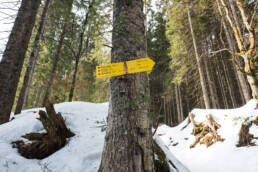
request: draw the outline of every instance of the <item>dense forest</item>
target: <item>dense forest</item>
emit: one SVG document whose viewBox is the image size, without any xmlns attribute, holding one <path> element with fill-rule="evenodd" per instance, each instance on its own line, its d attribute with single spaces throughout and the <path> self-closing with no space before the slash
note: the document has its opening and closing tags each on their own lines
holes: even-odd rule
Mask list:
<svg viewBox="0 0 258 172">
<path fill-rule="evenodd" d="M 115 0 L 23 0 L 19 2 L 2 0 L 0 4 L 0 11 L 9 8 L 16 12 L 15 17 L 5 13 L 1 13 L 3 19 L 7 17 L 14 22 L 5 45 L 4 49 L 0 50 L 2 58 L 0 62 L 0 124 L 8 123 L 11 113 L 20 114 L 22 110 L 45 106 L 49 102 L 54 104 L 62 102 L 81 101 L 98 103 L 109 102 L 108 128 L 101 162 L 100 171 L 153 171 L 151 142 L 146 142 L 151 136 L 151 125 L 155 128 L 161 123 L 171 126 L 175 126 L 184 120 L 193 108 L 212 109 L 230 109 L 240 107 L 252 99 L 258 100 L 258 0 L 252 0 Z M 111 63 L 127 61 L 149 57 L 156 63 L 152 71 L 116 77 L 96 79 L 96 66 Z M 125 142 L 126 147 L 133 146 L 135 152 L 123 152 L 120 148 Z M 126 138 L 121 133 L 128 130 L 130 136 Z M 126 160 L 122 158 L 131 156 L 137 161 Z M 113 150 L 119 151 L 121 155 L 117 155 Z"/>
</svg>

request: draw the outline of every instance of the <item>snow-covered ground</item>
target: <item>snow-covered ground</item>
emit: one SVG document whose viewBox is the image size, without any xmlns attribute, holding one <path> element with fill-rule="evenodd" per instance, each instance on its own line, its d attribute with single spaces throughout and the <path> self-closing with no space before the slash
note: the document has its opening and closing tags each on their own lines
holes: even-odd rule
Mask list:
<svg viewBox="0 0 258 172">
<path fill-rule="evenodd" d="M 63 148 L 52 155 L 42 160 L 29 160 L 19 155 L 16 148 L 12 148 L 11 142 L 20 139 L 22 135 L 31 132 L 40 132 L 44 131 L 42 124 L 37 119 L 39 109 L 32 109 L 23 111 L 21 115 L 16 116 L 14 120 L 0 126 L 0 172 L 96 172 L 100 163 L 104 140 L 105 132 L 101 131 L 100 127 L 106 118 L 108 110 L 108 103 L 98 104 L 79 102 L 74 102 L 70 103 L 63 103 L 55 105 L 56 112 L 61 112 L 66 121 L 67 125 L 76 135 L 70 139 L 68 144 Z M 178 126 L 173 128 L 164 125 L 159 127 L 157 132 L 154 138 L 164 151 L 168 160 L 172 161 L 177 170 L 173 170 L 172 164 L 170 166 L 173 172 L 188 172 L 189 170 L 193 172 L 258 172 L 258 146 L 244 147 L 240 148 L 235 146 L 238 141 L 238 134 L 241 124 L 248 116 L 250 120 L 258 116 L 258 109 L 255 110 L 255 102 L 251 101 L 242 108 L 230 110 L 207 110 L 195 109 L 192 111 L 195 115 L 196 122 L 202 122 L 207 114 L 212 114 L 213 118 L 222 126 L 217 132 L 226 140 L 223 142 L 218 142 L 208 148 L 204 145 L 197 144 L 195 148 L 190 149 L 189 147 L 194 141 L 194 137 L 191 133 L 193 128 L 190 123 L 183 131 L 182 127 L 186 125 L 187 119 Z M 249 131 L 258 138 L 258 127 L 253 125 Z M 258 139 L 255 143 L 258 145 Z"/>
<path fill-rule="evenodd" d="M 195 109 L 191 112 L 195 115 L 195 120 L 197 123 L 205 121 L 205 115 L 211 114 L 216 122 L 218 122 L 222 128 L 218 129 L 218 133 L 222 138 L 226 138 L 224 142 L 218 142 L 207 148 L 205 145 L 196 144 L 195 148 L 190 149 L 190 145 L 195 141 L 195 136 L 191 135 L 193 127 L 190 123 L 183 131 L 182 129 L 187 123 L 187 119 L 179 125 L 172 128 L 165 125 L 160 126 L 157 131 L 156 136 L 179 160 L 193 172 L 258 172 L 258 146 L 240 147 L 236 147 L 238 140 L 238 135 L 242 122 L 248 118 L 251 120 L 258 116 L 258 110 L 255 101 L 251 100 L 249 103 L 242 107 L 237 109 L 225 110 L 209 110 Z M 253 124 L 249 132 L 258 138 L 258 126 Z M 252 141 L 258 145 L 258 140 Z"/>
<path fill-rule="evenodd" d="M 39 132 L 43 131 L 43 126 L 37 119 L 39 109 L 32 109 L 24 111 L 13 120 L 7 124 L 0 125 L 0 172 L 96 172 L 100 163 L 104 140 L 105 132 L 102 132 L 100 126 L 102 121 L 106 119 L 108 108 L 108 103 L 98 104 L 79 102 L 74 102 L 70 103 L 63 103 L 55 105 L 56 112 L 61 112 L 66 121 L 67 126 L 77 135 L 72 137 L 66 146 L 52 155 L 42 160 L 31 160 L 24 158 L 18 154 L 17 149 L 12 148 L 11 142 L 20 139 L 20 136 L 30 132 Z"/>
</svg>

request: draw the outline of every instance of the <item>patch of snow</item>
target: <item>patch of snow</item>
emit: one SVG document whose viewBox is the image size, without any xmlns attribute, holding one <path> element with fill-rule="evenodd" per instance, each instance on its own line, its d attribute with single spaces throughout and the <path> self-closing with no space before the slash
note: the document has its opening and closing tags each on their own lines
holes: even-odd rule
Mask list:
<svg viewBox="0 0 258 172">
<path fill-rule="evenodd" d="M 166 154 L 166 158 L 169 163 L 168 162 L 170 169 L 170 171 L 173 172 L 190 172 L 189 169 L 182 164 L 170 151 L 168 147 L 163 143 L 159 136 L 155 135 L 154 134 L 154 138 L 156 142 L 164 152 Z"/>
<path fill-rule="evenodd" d="M 224 142 L 217 142 L 209 147 L 208 148 L 204 145 L 197 144 L 194 148 L 190 149 L 190 145 L 195 141 L 195 136 L 191 134 L 193 129 L 192 124 L 189 124 L 185 129 L 181 130 L 187 123 L 187 119 L 177 126 L 172 128 L 165 125 L 160 126 L 157 131 L 155 136 L 159 140 L 174 154 L 176 158 L 189 168 L 193 172 L 232 172 L 230 171 L 239 172 L 258 172 L 258 160 L 257 156 L 258 152 L 258 146 L 240 147 L 236 147 L 238 140 L 238 135 L 242 122 L 253 120 L 258 116 L 258 110 L 256 107 L 256 103 L 254 100 L 250 100 L 246 105 L 240 108 L 224 110 L 210 109 L 206 110 L 202 109 L 195 109 L 191 112 L 195 115 L 195 121 L 199 123 L 204 121 L 206 115 L 211 114 L 216 122 L 218 122 L 222 128 L 218 129 L 218 133 L 222 138 L 226 138 Z M 253 124 L 250 129 L 250 133 L 254 134 L 254 137 L 258 137 L 258 127 Z M 258 140 L 254 140 L 252 141 L 258 145 Z"/>
<path fill-rule="evenodd" d="M 39 110 L 44 110 L 44 108 L 39 108 L 22 111 L 22 114 L 15 116 L 15 119 L 0 126 L 0 172 L 15 172 L 19 171 L 24 172 L 79 172 L 97 172 L 100 163 L 104 140 L 105 132 L 102 132 L 100 127 L 105 120 L 108 112 L 108 103 L 97 104 L 81 102 L 73 102 L 69 103 L 63 103 L 55 105 L 56 111 L 62 113 L 67 125 L 76 135 L 70 139 L 66 146 L 50 156 L 42 160 L 30 159 L 24 158 L 18 154 L 17 149 L 13 148 L 10 142 L 21 139 L 22 135 L 32 132 L 44 132 L 43 126 L 37 119 Z M 243 147 L 236 147 L 238 140 L 238 135 L 242 122 L 253 120 L 258 116 L 258 112 L 255 101 L 252 100 L 241 108 L 228 110 L 209 110 L 195 109 L 191 112 L 195 114 L 195 119 L 197 123 L 202 122 L 207 114 L 211 114 L 213 117 L 222 127 L 218 130 L 218 134 L 225 138 L 225 142 L 218 142 L 208 148 L 204 145 L 197 144 L 195 148 L 190 149 L 190 145 L 194 142 L 195 138 L 191 133 L 193 128 L 191 124 L 182 130 L 187 123 L 187 119 L 177 126 L 172 128 L 165 125 L 159 127 L 154 138 L 165 153 L 167 160 L 173 162 L 170 166 L 171 171 L 186 172 L 190 170 L 194 172 L 226 172 L 230 171 L 239 172 L 257 172 L 258 166 L 258 161 L 257 156 L 258 150 L 258 146 Z M 252 125 L 249 132 L 258 138 L 258 126 Z M 253 141 L 258 145 L 258 140 Z"/>
<path fill-rule="evenodd" d="M 0 172 L 15 172 L 19 171 L 24 172 L 67 172 L 97 172 L 101 160 L 102 148 L 103 150 L 105 132 L 102 133 L 98 123 L 106 119 L 108 108 L 108 103 L 98 104 L 79 102 L 74 102 L 70 103 L 63 103 L 55 105 L 56 112 L 61 112 L 66 121 L 67 127 L 71 129 L 76 135 L 70 139 L 66 146 L 43 160 L 27 159 L 19 155 L 16 148 L 12 148 L 11 142 L 17 140 L 21 139 L 21 136 L 27 133 L 34 132 L 44 132 L 44 129 L 41 123 L 35 118 L 39 117 L 38 111 L 44 109 L 42 108 L 32 109 L 23 111 L 22 114 L 15 116 L 15 119 L 0 126 Z"/>
</svg>

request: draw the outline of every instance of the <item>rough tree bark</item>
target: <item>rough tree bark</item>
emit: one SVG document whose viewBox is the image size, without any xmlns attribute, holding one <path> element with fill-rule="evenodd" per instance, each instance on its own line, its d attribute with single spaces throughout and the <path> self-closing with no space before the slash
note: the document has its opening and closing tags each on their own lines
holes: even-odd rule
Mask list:
<svg viewBox="0 0 258 172">
<path fill-rule="evenodd" d="M 0 63 L 0 124 L 4 123 L 9 121 L 11 110 L 13 105 L 18 84 L 20 75 L 24 61 L 25 56 L 28 46 L 32 31 L 34 26 L 37 13 L 39 7 L 42 0 L 22 0 L 17 16 L 8 41 Z"/>
<path fill-rule="evenodd" d="M 131 74 L 123 76 L 111 78 L 110 82 L 111 92 L 108 120 L 108 126 L 105 139 L 104 151 L 103 151 L 101 164 L 99 170 L 101 172 L 154 172 L 153 163 L 152 136 L 150 122 L 148 115 L 149 102 L 144 99 L 150 95 L 149 90 L 148 77 L 146 72 L 141 72 L 143 73 Z M 146 57 L 145 30 L 143 8 L 143 0 L 114 0 L 113 21 L 113 31 L 112 42 L 113 46 L 111 59 L 112 63 L 142 58 Z"/>
<path fill-rule="evenodd" d="M 45 24 L 47 19 L 49 7 L 51 3 L 52 0 L 46 0 L 44 8 L 42 13 L 38 30 L 35 38 L 33 47 L 32 51 L 30 55 L 29 63 L 27 67 L 25 75 L 23 81 L 23 83 L 19 96 L 15 111 L 15 114 L 19 114 L 26 104 L 27 99 L 31 83 L 33 75 L 36 62 L 40 48 L 40 43 L 44 30 Z"/>
<path fill-rule="evenodd" d="M 205 103 L 205 107 L 206 109 L 210 109 L 211 108 L 210 105 L 211 104 L 210 101 L 207 88 L 207 85 L 205 81 L 205 77 L 203 69 L 201 63 L 201 58 L 198 53 L 197 45 L 193 29 L 192 24 L 190 11 L 190 7 L 189 4 L 187 8 L 188 18 L 189 26 L 190 28 L 193 41 L 194 48 L 195 52 L 196 59 L 197 61 L 198 69 L 200 77 L 201 86 L 203 95 L 204 103 Z"/>
<path fill-rule="evenodd" d="M 64 40 L 68 27 L 68 22 L 69 24 L 71 9 L 72 11 L 73 0 L 69 0 L 68 13 L 66 16 L 65 22 L 63 26 L 59 41 L 57 51 L 55 55 L 52 69 L 50 74 L 50 78 L 47 84 L 46 91 L 43 100 L 43 106 L 45 106 L 48 100 L 51 93 L 51 85 L 53 84 L 58 64 L 61 54 L 61 53 L 63 46 Z"/>
</svg>

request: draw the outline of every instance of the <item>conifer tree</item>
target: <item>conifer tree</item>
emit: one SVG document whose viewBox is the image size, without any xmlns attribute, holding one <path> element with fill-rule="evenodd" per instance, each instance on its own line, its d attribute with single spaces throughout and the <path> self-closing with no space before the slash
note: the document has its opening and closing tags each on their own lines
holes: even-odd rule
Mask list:
<svg viewBox="0 0 258 172">
<path fill-rule="evenodd" d="M 11 111 L 14 101 L 19 79 L 24 61 L 29 42 L 34 25 L 36 18 L 37 12 L 41 2 L 41 0 L 22 0 L 18 13 L 7 44 L 4 52 L 3 57 L 0 63 L 0 124 L 7 122 L 9 119 Z"/>
<path fill-rule="evenodd" d="M 98 171 L 105 172 L 126 172 L 139 171 L 152 172 L 154 168 L 153 167 L 152 136 L 150 122 L 148 115 L 149 102 L 145 100 L 149 95 L 149 89 L 147 73 L 143 72 L 144 73 L 130 74 L 111 78 L 110 83 L 111 92 L 108 119 L 108 126 L 105 139 L 105 143 L 100 167 Z M 145 24 L 144 26 L 143 0 L 114 0 L 113 15 L 112 52 L 111 63 L 122 62 L 146 57 Z"/>
</svg>

